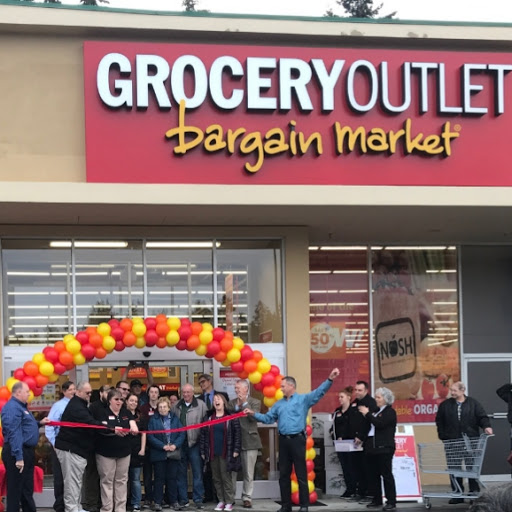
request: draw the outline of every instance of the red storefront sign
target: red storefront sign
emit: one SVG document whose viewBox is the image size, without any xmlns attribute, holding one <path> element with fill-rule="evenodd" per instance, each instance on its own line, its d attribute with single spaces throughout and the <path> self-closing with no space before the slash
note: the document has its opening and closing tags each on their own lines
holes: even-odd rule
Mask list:
<svg viewBox="0 0 512 512">
<path fill-rule="evenodd" d="M 99 42 L 84 43 L 87 182 L 123 183 L 387 185 L 512 186 L 512 175 L 509 171 L 508 134 L 512 125 L 512 95 L 510 91 L 512 61 L 507 54 L 491 53 L 364 49 Z"/>
</svg>

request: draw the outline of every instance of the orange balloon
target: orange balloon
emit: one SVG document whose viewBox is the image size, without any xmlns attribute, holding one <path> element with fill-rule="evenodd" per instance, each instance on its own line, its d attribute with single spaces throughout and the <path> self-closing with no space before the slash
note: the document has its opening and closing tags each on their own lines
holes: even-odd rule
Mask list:
<svg viewBox="0 0 512 512">
<path fill-rule="evenodd" d="M 313 481 L 316 479 L 316 475 L 314 471 L 311 471 L 307 473 L 307 479 Z"/>
<path fill-rule="evenodd" d="M 159 337 L 156 343 L 156 346 L 159 348 L 164 348 L 168 346 L 167 343 L 166 338 L 162 337 Z"/>
<path fill-rule="evenodd" d="M 160 338 L 165 338 L 169 331 L 170 331 L 170 327 L 168 326 L 166 322 L 161 322 L 156 324 L 155 330 L 157 334 Z"/>
<path fill-rule="evenodd" d="M 85 331 L 89 337 L 92 335 L 97 333 L 97 331 L 96 327 L 90 326 L 91 327 L 87 327 Z"/>
<path fill-rule="evenodd" d="M 253 356 L 252 358 L 257 362 L 258 362 L 263 358 L 263 354 L 260 351 L 256 350 L 253 352 Z"/>
<path fill-rule="evenodd" d="M 296 471 L 292 471 L 291 476 L 291 480 L 296 482 L 298 481 L 297 476 L 295 472 Z"/>
<path fill-rule="evenodd" d="M 35 376 L 37 387 L 42 388 L 46 386 L 47 385 L 49 381 L 48 377 L 40 374 L 39 374 Z"/>
<path fill-rule="evenodd" d="M 58 353 L 65 351 L 66 349 L 65 345 L 63 341 L 58 341 L 54 344 L 54 348 Z"/>
<path fill-rule="evenodd" d="M 59 354 L 59 359 L 60 363 L 67 367 L 68 366 L 73 364 L 73 355 L 66 351 L 64 351 Z"/>
<path fill-rule="evenodd" d="M 202 332 L 203 328 L 203 327 L 202 323 L 198 322 L 192 322 L 190 326 L 190 327 L 192 334 L 197 335 L 198 335 Z"/>
<path fill-rule="evenodd" d="M 97 332 L 95 333 L 89 337 L 89 343 L 95 348 L 97 348 L 102 347 L 103 341 L 103 337 L 99 334 Z"/>
<path fill-rule="evenodd" d="M 120 325 L 121 329 L 126 332 L 131 331 L 133 325 L 133 321 L 132 320 L 128 318 L 123 318 L 125 319 L 121 320 Z"/>
<path fill-rule="evenodd" d="M 276 388 L 273 386 L 265 386 L 263 389 L 263 395 L 270 398 L 275 396 L 276 392 Z"/>
<path fill-rule="evenodd" d="M 6 386 L 2 386 L 1 388 L 0 386 L 0 400 L 9 400 L 11 395 L 11 394 L 7 387 Z"/>
<path fill-rule="evenodd" d="M 105 358 L 107 354 L 106 350 L 102 347 L 98 347 L 96 350 L 96 358 L 101 359 Z"/>
<path fill-rule="evenodd" d="M 214 356 L 214 358 L 219 362 L 223 362 L 226 358 L 227 357 L 225 352 L 221 351 Z"/>
<path fill-rule="evenodd" d="M 275 377 L 274 383 L 275 387 L 279 389 L 280 388 L 283 377 L 282 375 L 279 375 Z"/>
<path fill-rule="evenodd" d="M 187 340 L 187 346 L 189 350 L 194 350 L 199 347 L 200 343 L 200 339 L 197 335 L 193 334 Z M 225 358 L 220 361 L 222 361 L 226 358 L 224 357 Z"/>
<path fill-rule="evenodd" d="M 164 314 L 160 314 L 156 316 L 155 319 L 157 323 L 166 323 L 167 321 L 167 316 Z"/>
<path fill-rule="evenodd" d="M 130 347 L 135 345 L 137 338 L 131 331 L 126 331 L 123 336 L 123 342 L 126 347 Z"/>
<path fill-rule="evenodd" d="M 312 437 L 307 437 L 306 442 L 306 449 L 309 449 L 313 447 L 314 445 L 314 441 Z"/>
<path fill-rule="evenodd" d="M 234 334 L 230 331 L 226 331 L 225 334 L 224 338 L 227 338 L 233 340 L 234 338 Z"/>
<path fill-rule="evenodd" d="M 244 371 L 248 374 L 255 372 L 257 369 L 257 361 L 254 360 L 254 359 L 250 359 L 244 362 Z"/>
<path fill-rule="evenodd" d="M 31 361 L 29 361 L 24 364 L 23 369 L 26 375 L 32 376 L 35 377 L 38 373 L 39 375 L 39 368 L 37 364 Z"/>
<path fill-rule="evenodd" d="M 233 340 L 225 337 L 221 340 L 220 344 L 222 352 L 228 353 L 233 347 Z"/>
</svg>

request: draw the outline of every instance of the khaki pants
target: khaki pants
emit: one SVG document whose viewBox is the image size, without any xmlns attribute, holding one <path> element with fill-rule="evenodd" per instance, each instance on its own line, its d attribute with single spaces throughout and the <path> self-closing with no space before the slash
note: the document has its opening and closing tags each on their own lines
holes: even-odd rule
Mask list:
<svg viewBox="0 0 512 512">
<path fill-rule="evenodd" d="M 96 453 L 96 459 L 97 467 L 100 478 L 101 501 L 102 503 L 101 512 L 126 512 L 127 491 L 127 487 L 130 459 L 130 455 L 120 458 L 105 457 Z"/>
<path fill-rule="evenodd" d="M 258 450 L 242 450 L 241 455 L 242 474 L 243 478 L 242 500 L 251 502 L 254 485 L 253 483 L 255 466 L 258 455 Z M 233 472 L 233 480 L 234 492 L 236 493 L 237 472 Z"/>
<path fill-rule="evenodd" d="M 212 473 L 212 478 L 219 501 L 228 504 L 234 503 L 234 492 L 232 471 L 228 472 L 226 468 L 226 459 L 216 455 L 210 462 Z"/>
<path fill-rule="evenodd" d="M 56 454 L 61 466 L 64 484 L 64 494 L 63 498 L 64 502 L 65 512 L 78 512 L 81 508 L 80 501 L 83 475 L 87 464 L 87 459 L 77 454 L 62 450 L 56 449 Z"/>
</svg>

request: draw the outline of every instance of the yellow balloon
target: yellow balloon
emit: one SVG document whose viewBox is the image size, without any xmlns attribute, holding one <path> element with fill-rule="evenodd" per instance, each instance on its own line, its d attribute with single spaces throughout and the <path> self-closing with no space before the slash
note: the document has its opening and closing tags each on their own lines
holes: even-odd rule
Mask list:
<svg viewBox="0 0 512 512">
<path fill-rule="evenodd" d="M 264 397 L 264 404 L 269 408 L 273 406 L 275 402 L 275 398 L 271 397 Z"/>
<path fill-rule="evenodd" d="M 179 318 L 175 317 L 171 317 L 167 319 L 167 324 L 171 330 L 178 330 L 181 326 L 181 321 Z"/>
<path fill-rule="evenodd" d="M 233 340 L 233 347 L 239 350 L 241 350 L 244 346 L 245 345 L 242 339 L 238 337 L 235 337 Z"/>
<path fill-rule="evenodd" d="M 311 449 L 306 450 L 306 459 L 309 460 L 314 460 L 315 456 L 316 458 L 316 453 L 314 448 L 309 448 Z"/>
<path fill-rule="evenodd" d="M 15 383 L 19 382 L 19 380 L 13 377 L 9 377 L 6 381 L 5 385 L 11 393 L 12 389 L 12 388 Z"/>
<path fill-rule="evenodd" d="M 231 362 L 227 359 L 221 362 L 222 366 L 226 367 L 230 367 L 231 366 Z"/>
<path fill-rule="evenodd" d="M 147 329 L 145 324 L 141 322 L 137 322 L 139 323 L 134 323 L 132 327 L 132 332 L 134 333 L 136 337 L 141 337 L 145 334 Z"/>
<path fill-rule="evenodd" d="M 68 335 L 64 336 L 63 341 L 66 344 L 71 341 L 75 339 L 74 335 L 70 334 L 66 334 Z"/>
<path fill-rule="evenodd" d="M 133 317 L 132 319 L 132 323 L 143 323 L 143 319 L 140 317 Z"/>
<path fill-rule="evenodd" d="M 262 358 L 258 363 L 258 371 L 262 374 L 269 372 L 271 368 L 271 365 L 267 358 Z"/>
<path fill-rule="evenodd" d="M 262 375 L 259 371 L 255 371 L 255 372 L 250 373 L 248 377 L 249 381 L 253 384 L 256 384 L 260 382 L 261 380 Z"/>
<path fill-rule="evenodd" d="M 209 323 L 206 322 L 202 324 L 203 328 L 204 331 L 208 331 L 209 332 L 213 331 L 213 326 Z"/>
<path fill-rule="evenodd" d="M 82 353 L 78 353 L 73 356 L 73 360 L 74 364 L 78 366 L 84 364 L 86 361 L 85 357 Z"/>
<path fill-rule="evenodd" d="M 53 375 L 54 373 L 54 365 L 47 361 L 45 361 L 41 363 L 39 367 L 39 371 L 41 375 L 49 377 Z"/>
<path fill-rule="evenodd" d="M 213 335 L 211 331 L 207 331 L 203 330 L 199 335 L 199 339 L 201 343 L 201 344 L 206 345 L 212 341 L 213 339 Z"/>
<path fill-rule="evenodd" d="M 308 415 L 306 419 L 307 425 L 310 425 L 311 423 L 311 421 L 309 415 Z"/>
<path fill-rule="evenodd" d="M 29 393 L 28 400 L 27 398 L 28 403 L 32 402 L 32 401 L 34 398 L 34 394 L 32 390 L 30 390 Z"/>
<path fill-rule="evenodd" d="M 103 348 L 108 352 L 112 352 L 116 344 L 115 339 L 108 335 L 104 337 L 102 344 Z"/>
<path fill-rule="evenodd" d="M 313 481 L 312 480 L 308 480 L 308 491 L 310 494 L 315 490 L 315 486 Z"/>
<path fill-rule="evenodd" d="M 146 346 L 146 342 L 144 338 L 142 337 L 138 337 L 136 341 L 135 346 L 137 348 L 143 348 Z"/>
<path fill-rule="evenodd" d="M 195 349 L 195 353 L 200 356 L 204 356 L 206 353 L 208 349 L 206 345 L 201 345 Z"/>
<path fill-rule="evenodd" d="M 32 357 L 32 361 L 35 363 L 36 363 L 39 367 L 41 363 L 46 360 L 45 355 L 41 353 L 37 353 Z"/>
<path fill-rule="evenodd" d="M 275 397 L 276 401 L 280 400 L 282 399 L 284 395 L 282 390 L 280 389 L 279 388 L 276 392 Z"/>
<path fill-rule="evenodd" d="M 2 449 L 4 448 L 0 447 L 0 457 L 1 459 Z"/>
<path fill-rule="evenodd" d="M 75 339 L 70 341 L 66 344 L 66 348 L 68 352 L 74 355 L 78 354 L 81 350 L 81 345 L 79 341 Z"/>
<path fill-rule="evenodd" d="M 236 348 L 231 348 L 226 355 L 227 359 L 230 363 L 234 363 L 240 360 L 241 359 L 241 355 L 240 350 Z"/>
<path fill-rule="evenodd" d="M 293 480 L 291 482 L 291 492 L 293 493 L 298 491 L 299 489 L 298 482 L 297 482 Z"/>
<path fill-rule="evenodd" d="M 111 328 L 109 324 L 104 322 L 102 323 L 100 323 L 97 328 L 97 332 L 102 336 L 104 337 L 109 336 L 111 332 Z"/>
<path fill-rule="evenodd" d="M 180 337 L 179 333 L 175 330 L 171 330 L 166 334 L 166 339 L 168 346 L 174 346 L 180 341 Z"/>
<path fill-rule="evenodd" d="M 57 381 L 59 377 L 59 375 L 55 373 L 52 373 L 48 378 L 50 383 L 53 383 Z"/>
</svg>

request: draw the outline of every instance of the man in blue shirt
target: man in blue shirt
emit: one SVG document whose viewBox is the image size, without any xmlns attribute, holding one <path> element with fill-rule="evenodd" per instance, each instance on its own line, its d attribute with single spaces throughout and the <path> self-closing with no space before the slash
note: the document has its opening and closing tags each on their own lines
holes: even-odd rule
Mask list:
<svg viewBox="0 0 512 512">
<path fill-rule="evenodd" d="M 308 410 L 324 396 L 331 386 L 333 381 L 339 374 L 339 368 L 334 368 L 327 379 L 318 388 L 307 394 L 296 394 L 296 382 L 294 378 L 287 376 L 282 379 L 281 386 L 284 397 L 276 403 L 266 414 L 256 413 L 250 409 L 245 409 L 246 414 L 253 415 L 257 421 L 268 424 L 278 421 L 279 441 L 279 461 L 280 477 L 279 481 L 282 505 L 278 512 L 291 512 L 292 508 L 291 499 L 291 473 L 294 466 L 299 488 L 300 512 L 308 512 L 309 495 L 305 454 L 306 450 L 306 437 L 305 433 Z"/>
<path fill-rule="evenodd" d="M 45 426 L 45 434 L 52 447 L 51 457 L 54 480 L 54 493 L 55 501 L 53 507 L 56 512 L 64 512 L 65 508 L 63 499 L 64 485 L 61 467 L 54 448 L 55 444 L 55 440 L 59 431 L 60 427 L 56 426 Z M 55 403 L 51 408 L 47 418 L 51 421 L 60 421 L 63 413 L 71 398 L 75 395 L 76 387 L 74 383 L 70 381 L 66 381 L 62 386 L 63 398 Z"/>
<path fill-rule="evenodd" d="M 6 403 L 1 412 L 2 430 L 4 438 L 4 446 L 2 452 L 2 460 L 5 466 L 7 482 L 7 512 L 19 512 L 20 506 L 24 512 L 37 512 L 33 497 L 34 464 L 35 458 L 34 448 L 39 440 L 39 426 L 48 423 L 47 417 L 38 423 L 33 415 L 29 412 L 27 406 L 30 391 L 27 383 L 18 381 L 13 386 L 11 399 Z"/>
</svg>

